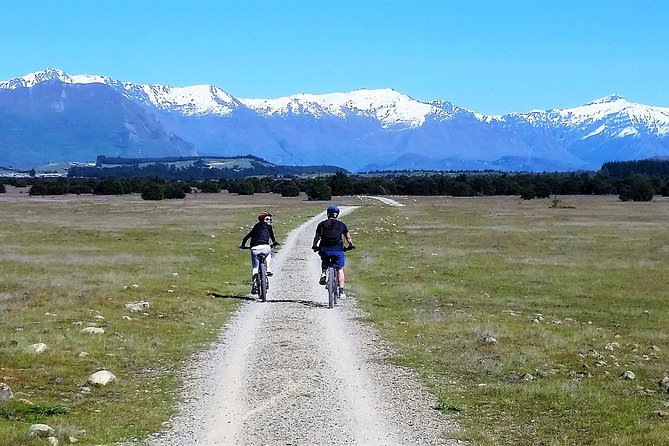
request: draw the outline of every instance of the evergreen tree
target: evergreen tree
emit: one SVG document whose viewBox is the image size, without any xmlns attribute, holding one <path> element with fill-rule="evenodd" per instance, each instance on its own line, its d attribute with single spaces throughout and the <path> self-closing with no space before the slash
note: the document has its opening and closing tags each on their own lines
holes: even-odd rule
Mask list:
<svg viewBox="0 0 669 446">
<path fill-rule="evenodd" d="M 183 199 L 186 197 L 186 193 L 182 188 L 180 184 L 174 183 L 170 183 L 164 186 L 164 199 Z"/>
<path fill-rule="evenodd" d="M 338 171 L 329 179 L 328 183 L 332 191 L 332 195 L 338 196 L 351 195 L 353 194 L 353 186 L 351 181 L 349 177 L 342 171 Z"/>
<path fill-rule="evenodd" d="M 330 187 L 326 181 L 322 179 L 314 179 L 310 185 L 307 189 L 308 200 L 313 201 L 327 201 L 331 200 L 332 196 L 332 191 Z"/>
<path fill-rule="evenodd" d="M 240 195 L 254 195 L 255 191 L 254 183 L 248 180 L 243 180 L 238 182 L 237 189 L 237 193 Z"/>
<path fill-rule="evenodd" d="M 654 190 L 650 181 L 646 175 L 633 175 L 624 181 L 621 187 L 619 198 L 622 201 L 627 201 L 631 200 L 636 201 L 652 201 L 654 194 Z"/>
<path fill-rule="evenodd" d="M 531 184 L 527 184 L 520 187 L 520 198 L 527 200 L 528 200 L 532 199 L 536 197 L 536 193 L 534 188 Z"/>
<path fill-rule="evenodd" d="M 284 197 L 297 197 L 300 195 L 300 191 L 299 187 L 295 184 L 286 184 L 282 187 L 281 192 L 281 196 Z"/>
<path fill-rule="evenodd" d="M 99 183 L 95 187 L 93 193 L 97 195 L 121 195 L 124 193 L 124 189 L 122 183 L 114 177 L 109 177 L 104 179 Z"/>
<path fill-rule="evenodd" d="M 155 182 L 147 182 L 143 188 L 141 194 L 142 199 L 147 200 L 152 200 L 157 201 L 165 199 L 164 189 L 163 185 Z"/>
<path fill-rule="evenodd" d="M 201 184 L 200 190 L 204 193 L 218 193 L 219 191 L 219 187 L 218 182 L 216 182 L 209 180 L 203 180 Z"/>
</svg>

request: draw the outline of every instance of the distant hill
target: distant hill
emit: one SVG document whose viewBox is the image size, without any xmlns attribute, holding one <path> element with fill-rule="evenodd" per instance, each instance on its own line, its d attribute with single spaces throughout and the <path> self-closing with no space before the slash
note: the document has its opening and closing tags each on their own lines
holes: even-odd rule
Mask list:
<svg viewBox="0 0 669 446">
<path fill-rule="evenodd" d="M 283 166 L 274 164 L 255 156 L 247 155 L 234 157 L 218 157 L 204 156 L 151 158 L 129 158 L 98 156 L 96 165 L 81 165 L 71 166 L 68 171 L 68 176 L 73 177 L 95 178 L 112 177 L 120 178 L 143 177 L 158 177 L 166 179 L 217 179 L 222 178 L 235 179 L 256 176 L 307 176 L 333 174 L 339 171 L 347 173 L 345 169 L 335 166 L 318 165 L 310 166 Z"/>
</svg>

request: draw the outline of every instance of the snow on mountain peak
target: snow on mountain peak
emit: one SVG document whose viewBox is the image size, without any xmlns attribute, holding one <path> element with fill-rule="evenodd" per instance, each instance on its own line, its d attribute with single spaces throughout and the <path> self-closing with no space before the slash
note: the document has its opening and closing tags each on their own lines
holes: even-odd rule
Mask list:
<svg viewBox="0 0 669 446">
<path fill-rule="evenodd" d="M 45 70 L 0 83 L 0 88 L 4 89 L 31 88 L 40 83 L 55 80 L 68 84 L 87 84 L 98 83 L 107 85 L 118 90 L 125 96 L 162 109 L 175 109 L 189 115 L 215 114 L 224 116 L 230 114 L 233 109 L 241 105 L 237 100 L 216 86 L 210 85 L 199 85 L 184 87 L 173 87 L 161 85 L 140 85 L 132 83 L 121 83 L 106 76 L 90 75 L 69 75 L 58 69 L 49 68 Z"/>
<path fill-rule="evenodd" d="M 165 110 L 177 110 L 187 115 L 196 115 L 213 114 L 223 116 L 228 115 L 241 104 L 234 98 L 216 86 L 210 85 L 199 85 L 184 87 L 173 87 L 162 85 L 139 85 L 126 82 L 123 87 L 127 96 L 137 99 L 146 104 L 152 105 Z"/>
<path fill-rule="evenodd" d="M 398 124 L 414 127 L 420 126 L 430 114 L 438 113 L 440 109 L 432 105 L 417 101 L 392 89 L 359 89 L 348 93 L 310 94 L 305 93 L 273 99 L 239 99 L 243 104 L 261 113 L 270 115 L 303 114 L 310 114 L 317 117 L 329 114 L 344 118 L 349 114 L 372 117 L 382 122 L 385 127 Z"/>
<path fill-rule="evenodd" d="M 69 84 L 86 84 L 101 83 L 115 89 L 128 98 L 165 111 L 174 111 L 193 116 L 209 115 L 228 116 L 240 107 L 247 107 L 265 116 L 309 115 L 316 117 L 333 116 L 345 119 L 349 116 L 367 117 L 379 121 L 382 126 L 388 128 L 396 125 L 413 128 L 422 126 L 428 118 L 452 119 L 455 114 L 469 113 L 480 121 L 489 123 L 510 121 L 520 119 L 538 127 L 547 127 L 556 124 L 587 128 L 589 137 L 603 132 L 599 122 L 615 117 L 622 127 L 617 130 L 633 127 L 639 129 L 643 127 L 659 135 L 669 135 L 669 108 L 654 107 L 631 103 L 618 94 L 613 94 L 577 107 L 544 111 L 538 110 L 522 114 L 514 113 L 502 116 L 489 116 L 467 111 L 444 101 L 420 102 L 390 88 L 382 89 L 359 89 L 346 93 L 310 94 L 304 93 L 273 99 L 236 99 L 218 87 L 211 85 L 198 85 L 182 87 L 174 87 L 163 85 L 143 85 L 131 83 L 122 83 L 105 76 L 93 75 L 69 75 L 58 69 L 48 68 L 41 71 L 0 83 L 0 89 L 30 88 L 40 83 L 55 80 Z"/>
<path fill-rule="evenodd" d="M 79 75 L 71 76 L 58 69 L 48 68 L 42 71 L 31 73 L 27 75 L 7 81 L 0 82 L 0 88 L 13 90 L 19 88 L 30 88 L 42 82 L 53 80 L 58 80 L 64 83 L 79 84 L 101 83 L 108 84 L 113 81 L 107 77 L 95 75 Z"/>
</svg>

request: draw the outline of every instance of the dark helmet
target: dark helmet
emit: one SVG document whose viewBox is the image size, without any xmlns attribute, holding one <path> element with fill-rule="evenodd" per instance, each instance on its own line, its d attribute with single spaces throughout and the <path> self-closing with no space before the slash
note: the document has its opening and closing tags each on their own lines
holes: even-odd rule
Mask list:
<svg viewBox="0 0 669 446">
<path fill-rule="evenodd" d="M 328 217 L 332 216 L 337 217 L 340 211 L 338 207 L 334 205 L 330 205 L 326 210 Z"/>
<path fill-rule="evenodd" d="M 271 219 L 272 216 L 273 215 L 268 212 L 264 212 L 263 210 L 258 216 L 258 222 L 263 221 L 268 217 Z"/>
</svg>

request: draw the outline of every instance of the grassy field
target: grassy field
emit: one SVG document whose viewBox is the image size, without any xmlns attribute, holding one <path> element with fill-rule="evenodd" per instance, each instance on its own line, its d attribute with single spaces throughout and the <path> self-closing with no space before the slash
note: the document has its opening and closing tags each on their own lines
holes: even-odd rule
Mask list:
<svg viewBox="0 0 669 446">
<path fill-rule="evenodd" d="M 669 286 L 665 277 L 669 268 L 669 201 L 661 199 L 648 203 L 621 203 L 614 197 L 565 197 L 553 208 L 551 200 L 440 197 L 405 199 L 406 207 L 391 208 L 372 201 L 345 218 L 359 249 L 349 255 L 348 287 L 369 312 L 369 319 L 397 349 L 396 362 L 417 369 L 439 398 L 439 409 L 455 416 L 462 426 L 459 437 L 475 445 L 669 445 L 669 395 L 657 385 L 669 372 Z M 0 407 L 0 445 L 44 444 L 24 436 L 30 423 L 41 422 L 54 426 L 61 441 L 72 435 L 82 444 L 105 444 L 146 436 L 168 418 L 176 401 L 180 366 L 191 353 L 208 345 L 248 291 L 248 253 L 235 249 L 261 208 L 274 212 L 278 237 L 324 208 L 323 204 L 268 195 L 245 197 L 225 194 L 189 196 L 186 200 L 146 202 L 136 197 L 29 197 L 12 189 L 0 196 L 0 272 L 0 381 L 10 385 L 16 398 Z M 86 383 L 88 375 L 100 369 L 112 370 L 118 380 L 103 388 Z M 143 300 L 151 303 L 145 312 L 131 313 L 124 304 Z M 43 341 L 48 349 L 40 355 L 25 353 L 26 347 Z M 91 326 L 104 328 L 104 335 L 82 334 L 81 329 Z M 635 379 L 620 378 L 626 371 L 634 372 Z M 228 297 L 214 299 L 209 292 Z"/>
<path fill-rule="evenodd" d="M 185 199 L 146 203 L 137 196 L 109 197 L 29 197 L 9 187 L 8 194 L 0 194 L 0 272 L 0 381 L 10 385 L 15 397 L 0 407 L 0 445 L 44 444 L 42 440 L 29 440 L 25 435 L 31 423 L 45 423 L 54 428 L 62 444 L 71 436 L 79 440 L 78 444 L 108 444 L 128 438 L 141 438 L 160 427 L 170 414 L 178 395 L 178 373 L 184 360 L 216 338 L 223 324 L 249 291 L 248 252 L 236 249 L 260 210 L 267 209 L 275 215 L 275 230 L 281 241 L 292 228 L 322 210 L 323 204 L 308 203 L 302 198 L 282 198 L 271 194 L 248 197 L 224 194 L 192 194 Z M 106 387 L 96 387 L 86 383 L 89 375 L 103 368 L 114 373 L 118 379 Z M 148 310 L 134 313 L 125 308 L 126 303 L 149 301 Z M 45 343 L 48 350 L 38 355 L 27 353 L 26 348 L 35 343 Z M 103 327 L 105 334 L 95 335 L 80 333 L 85 327 Z M 209 292 L 228 297 L 215 299 Z"/>
<path fill-rule="evenodd" d="M 397 362 L 418 370 L 440 398 L 439 409 L 454 415 L 462 425 L 460 438 L 476 445 L 669 445 L 669 395 L 657 383 L 669 373 L 669 232 L 667 228 L 669 201 L 660 198 L 648 203 L 622 203 L 615 197 L 561 197 L 560 201 L 509 198 L 440 198 L 404 200 L 407 206 L 399 208 L 362 208 L 346 218 L 360 249 L 350 255 L 349 284 L 383 335 L 398 348 Z M 627 371 L 633 372 L 634 380 L 621 377 Z"/>
</svg>

